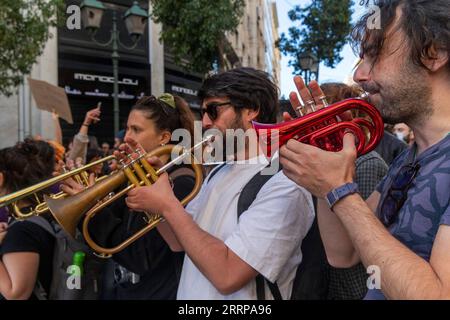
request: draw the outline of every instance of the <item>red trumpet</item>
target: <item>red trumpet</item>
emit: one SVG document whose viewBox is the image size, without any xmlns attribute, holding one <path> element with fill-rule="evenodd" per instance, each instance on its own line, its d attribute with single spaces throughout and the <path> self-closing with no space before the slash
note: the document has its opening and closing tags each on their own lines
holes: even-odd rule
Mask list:
<svg viewBox="0 0 450 320">
<path fill-rule="evenodd" d="M 272 148 L 281 146 L 291 139 L 295 139 L 301 142 L 318 147 L 324 150 L 336 152 L 341 150 L 343 146 L 343 135 L 349 131 L 355 135 L 357 142 L 357 149 L 358 155 L 363 155 L 373 150 L 382 138 L 384 131 L 384 125 L 379 111 L 372 105 L 363 99 L 354 98 L 341 101 L 296 119 L 290 121 L 277 124 L 265 124 L 253 122 L 253 127 L 256 131 L 260 141 L 267 145 L 267 155 L 271 156 L 272 152 Z M 351 110 L 357 110 L 367 115 L 370 119 L 370 121 L 364 118 L 357 118 L 347 121 L 340 118 L 343 113 Z M 367 128 L 369 139 L 367 139 L 363 128 Z M 278 146 L 274 145 L 278 136 Z"/>
</svg>

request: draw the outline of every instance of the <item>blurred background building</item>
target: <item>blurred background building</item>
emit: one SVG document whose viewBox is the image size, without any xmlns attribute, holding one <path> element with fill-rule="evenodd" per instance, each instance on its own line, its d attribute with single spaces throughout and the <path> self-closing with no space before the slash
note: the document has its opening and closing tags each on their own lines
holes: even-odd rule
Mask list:
<svg viewBox="0 0 450 320">
<path fill-rule="evenodd" d="M 266 71 L 273 76 L 277 84 L 279 84 L 280 76 L 280 63 L 281 57 L 278 48 L 274 45 L 278 39 L 278 16 L 275 2 L 266 0 L 248 0 L 246 3 L 245 12 L 237 31 L 227 37 L 238 61 L 233 61 L 232 67 L 242 66 L 255 68 Z"/>
</svg>

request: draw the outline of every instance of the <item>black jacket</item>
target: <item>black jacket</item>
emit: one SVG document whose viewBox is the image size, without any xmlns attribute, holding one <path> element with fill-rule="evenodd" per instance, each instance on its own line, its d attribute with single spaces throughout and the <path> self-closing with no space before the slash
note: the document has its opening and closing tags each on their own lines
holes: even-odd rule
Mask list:
<svg viewBox="0 0 450 320">
<path fill-rule="evenodd" d="M 117 284 L 114 280 L 114 273 L 117 268 L 113 263 L 108 263 L 104 272 L 104 280 L 101 286 L 103 292 L 101 296 L 106 299 L 175 299 L 185 253 L 177 253 L 172 251 L 155 228 L 139 239 L 124 250 L 114 255 L 112 260 L 130 271 L 140 276 L 139 282 L 135 284 L 130 282 Z M 89 230 L 92 238 L 99 244 L 106 247 L 112 247 L 122 242 L 141 229 L 145 227 L 144 214 L 130 211 L 126 205 L 123 197 L 96 215 L 89 224 Z M 174 191 L 177 198 L 182 199 L 192 190 L 196 180 L 189 176 L 182 176 L 174 180 Z"/>
</svg>

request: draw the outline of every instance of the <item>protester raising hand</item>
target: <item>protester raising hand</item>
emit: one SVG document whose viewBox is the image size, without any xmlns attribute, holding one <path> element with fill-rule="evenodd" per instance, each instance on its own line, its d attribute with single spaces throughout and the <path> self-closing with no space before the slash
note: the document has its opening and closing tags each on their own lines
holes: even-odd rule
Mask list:
<svg viewBox="0 0 450 320">
<path fill-rule="evenodd" d="M 82 158 L 84 164 L 86 161 L 86 156 L 89 140 L 88 133 L 90 125 L 96 123 L 100 121 L 101 111 L 101 104 L 99 103 L 96 108 L 90 110 L 86 113 L 85 118 L 80 129 L 78 133 L 74 136 L 72 149 L 68 157 L 70 159 L 74 160 L 78 157 Z"/>
<path fill-rule="evenodd" d="M 100 121 L 101 109 L 100 111 L 101 106 L 100 103 L 97 107 L 88 111 L 85 116 L 85 119 L 82 126 L 87 127 L 91 124 L 94 123 L 94 124 Z"/>
</svg>

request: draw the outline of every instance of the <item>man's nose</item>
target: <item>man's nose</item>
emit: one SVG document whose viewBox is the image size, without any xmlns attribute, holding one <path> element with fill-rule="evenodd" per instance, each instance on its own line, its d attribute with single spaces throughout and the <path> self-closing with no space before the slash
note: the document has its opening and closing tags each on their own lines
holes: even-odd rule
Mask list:
<svg viewBox="0 0 450 320">
<path fill-rule="evenodd" d="M 354 74 L 353 78 L 356 83 L 361 84 L 366 82 L 370 80 L 370 75 L 371 65 L 366 61 L 362 60 L 358 65 L 354 73 Z"/>
<path fill-rule="evenodd" d="M 202 126 L 204 129 L 208 129 L 212 127 L 213 123 L 213 122 L 210 118 L 208 114 L 205 112 L 202 119 Z"/>
</svg>

